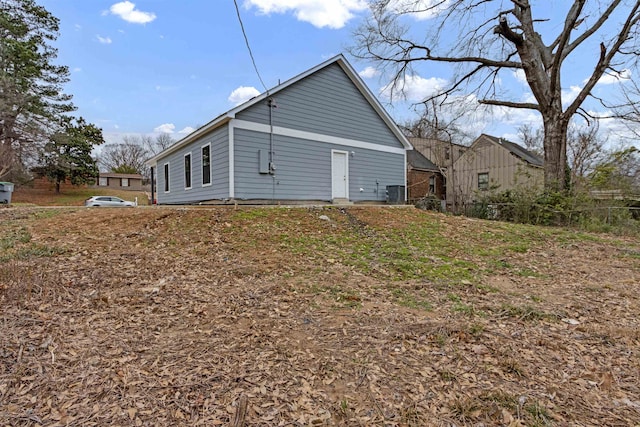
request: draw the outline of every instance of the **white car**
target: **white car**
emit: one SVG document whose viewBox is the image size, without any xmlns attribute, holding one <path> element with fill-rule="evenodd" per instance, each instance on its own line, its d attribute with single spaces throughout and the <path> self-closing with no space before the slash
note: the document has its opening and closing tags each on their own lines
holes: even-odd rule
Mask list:
<svg viewBox="0 0 640 427">
<path fill-rule="evenodd" d="M 137 205 L 133 202 L 124 200 L 118 197 L 112 196 L 93 196 L 88 199 L 86 199 L 84 204 L 88 207 L 134 207 Z"/>
</svg>

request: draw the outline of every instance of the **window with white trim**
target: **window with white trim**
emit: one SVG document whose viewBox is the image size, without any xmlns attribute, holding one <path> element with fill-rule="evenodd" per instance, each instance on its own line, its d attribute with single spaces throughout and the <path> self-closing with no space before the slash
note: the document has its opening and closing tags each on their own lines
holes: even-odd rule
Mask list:
<svg viewBox="0 0 640 427">
<path fill-rule="evenodd" d="M 184 157 L 184 169 L 185 189 L 189 189 L 192 187 L 191 182 L 192 182 L 191 177 L 192 179 L 191 158 L 191 153 L 187 153 Z"/>
<path fill-rule="evenodd" d="M 129 187 L 129 179 L 127 178 L 121 178 L 121 186 L 124 187 Z"/>
<path fill-rule="evenodd" d="M 211 151 L 210 144 L 201 147 L 202 167 L 202 184 L 203 186 L 211 184 L 211 154 L 210 156 Z"/>
<path fill-rule="evenodd" d="M 163 178 L 164 182 L 164 192 L 168 192 L 170 191 L 169 180 L 170 176 L 169 175 L 169 163 L 165 163 L 164 166 Z"/>
</svg>

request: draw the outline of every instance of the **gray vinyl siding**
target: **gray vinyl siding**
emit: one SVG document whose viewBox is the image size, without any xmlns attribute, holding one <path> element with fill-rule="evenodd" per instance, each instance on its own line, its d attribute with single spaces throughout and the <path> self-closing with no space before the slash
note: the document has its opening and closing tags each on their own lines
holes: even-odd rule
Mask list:
<svg viewBox="0 0 640 427">
<path fill-rule="evenodd" d="M 344 72 L 338 64 L 331 64 L 277 93 L 274 97 L 277 108 L 272 109 L 273 125 L 293 129 L 401 148 L 401 143 L 370 104 Z M 269 124 L 269 109 L 266 99 L 235 115 L 239 119 L 265 124 Z"/>
<path fill-rule="evenodd" d="M 234 157 L 235 176 L 235 198 L 242 200 L 263 199 L 288 200 L 331 200 L 331 150 L 342 150 L 354 154 L 348 156 L 349 178 L 349 198 L 353 201 L 382 201 L 386 199 L 385 191 L 387 185 L 404 185 L 404 154 L 396 154 L 281 136 L 274 136 L 274 144 L 276 172 L 275 176 L 259 173 L 259 150 L 269 150 L 269 139 L 268 134 L 240 129 L 235 129 Z"/>
<path fill-rule="evenodd" d="M 157 161 L 158 170 L 157 183 L 157 196 L 159 204 L 172 204 L 191 203 L 210 200 L 229 198 L 229 160 L 228 127 L 225 125 L 163 158 Z M 201 147 L 209 142 L 211 146 L 211 186 L 202 186 L 202 158 Z M 185 190 L 184 155 L 191 152 L 192 172 L 191 180 L 192 184 L 191 189 Z M 164 165 L 168 161 L 170 165 L 169 170 L 170 189 L 168 193 L 164 192 Z"/>
</svg>

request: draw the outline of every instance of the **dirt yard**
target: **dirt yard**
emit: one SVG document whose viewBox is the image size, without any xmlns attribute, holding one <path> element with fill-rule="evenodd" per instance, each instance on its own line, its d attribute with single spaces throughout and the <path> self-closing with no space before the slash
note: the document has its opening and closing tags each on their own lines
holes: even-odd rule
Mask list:
<svg viewBox="0 0 640 427">
<path fill-rule="evenodd" d="M 640 244 L 638 239 L 483 221 L 423 212 L 412 208 L 153 208 L 127 209 L 0 209 L 0 425 L 17 426 L 185 425 L 284 426 L 640 426 Z"/>
</svg>

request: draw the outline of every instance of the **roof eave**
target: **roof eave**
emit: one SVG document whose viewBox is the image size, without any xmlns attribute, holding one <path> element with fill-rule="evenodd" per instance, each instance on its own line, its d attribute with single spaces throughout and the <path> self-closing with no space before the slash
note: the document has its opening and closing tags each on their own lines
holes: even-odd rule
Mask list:
<svg viewBox="0 0 640 427">
<path fill-rule="evenodd" d="M 210 122 L 194 131 L 178 141 L 177 142 L 145 162 L 150 167 L 157 165 L 157 161 L 161 158 L 173 153 L 188 144 L 194 141 L 213 130 L 227 123 L 235 117 L 235 114 L 231 115 L 232 110 L 217 117 Z"/>
</svg>

